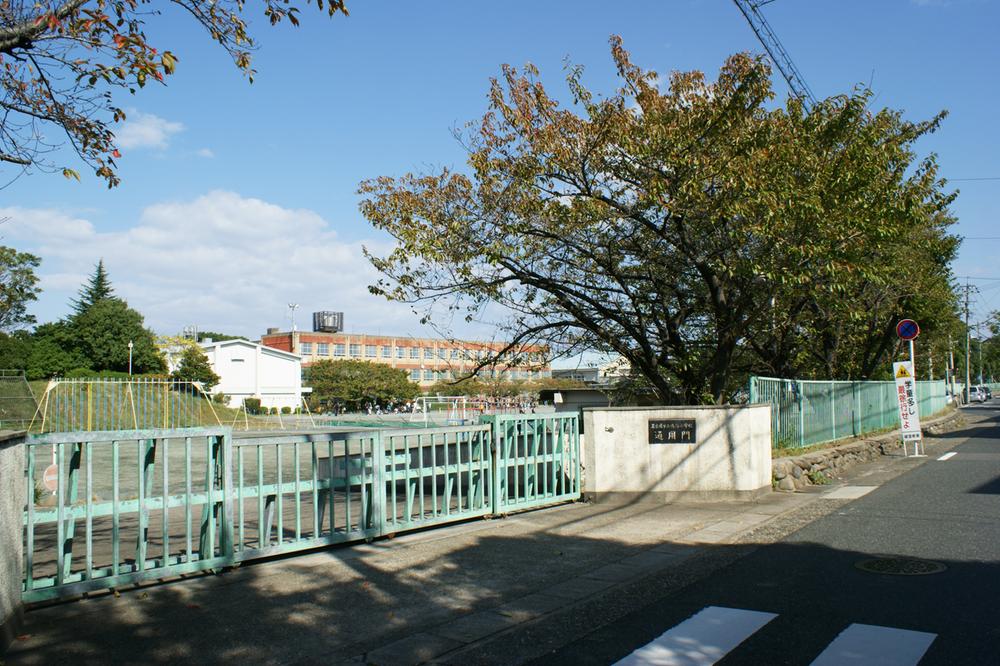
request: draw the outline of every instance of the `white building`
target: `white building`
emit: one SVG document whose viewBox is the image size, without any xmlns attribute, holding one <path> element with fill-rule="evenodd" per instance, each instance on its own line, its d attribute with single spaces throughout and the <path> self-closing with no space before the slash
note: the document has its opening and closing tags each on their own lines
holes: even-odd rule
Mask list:
<svg viewBox="0 0 1000 666">
<path fill-rule="evenodd" d="M 204 342 L 201 346 L 215 372 L 220 378 L 219 384 L 213 388 L 213 393 L 223 393 L 227 398 L 227 404 L 232 407 L 239 407 L 245 398 L 260 398 L 262 406 L 279 408 L 287 406 L 293 409 L 301 406 L 302 385 L 301 378 L 301 356 L 244 340 L 227 340 L 216 342 Z"/>
</svg>

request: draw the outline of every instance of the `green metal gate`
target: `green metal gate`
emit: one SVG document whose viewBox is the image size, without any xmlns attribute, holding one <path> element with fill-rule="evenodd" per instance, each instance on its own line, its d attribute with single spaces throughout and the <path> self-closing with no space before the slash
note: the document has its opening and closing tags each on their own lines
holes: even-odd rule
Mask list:
<svg viewBox="0 0 1000 666">
<path fill-rule="evenodd" d="M 545 415 L 499 415 L 489 418 L 493 425 L 496 445 L 494 512 L 499 514 L 579 498 L 582 489 L 578 414 Z"/>
<path fill-rule="evenodd" d="M 469 518 L 579 499 L 581 487 L 580 454 L 577 416 L 496 416 L 483 424 L 413 430 L 409 429 L 234 438 L 228 428 L 56 433 L 28 436 L 27 443 L 24 602 L 35 602 L 230 565 L 247 560 L 334 544 L 362 540 Z M 43 487 L 47 479 L 56 490 L 50 496 Z"/>
<path fill-rule="evenodd" d="M 225 566 L 232 561 L 232 519 L 230 459 L 231 436 L 227 428 L 177 430 L 173 431 L 151 430 L 63 433 L 29 436 L 26 443 L 25 573 L 23 598 L 27 603 L 150 579 Z M 56 489 L 53 495 L 46 496 L 45 483 Z"/>
</svg>

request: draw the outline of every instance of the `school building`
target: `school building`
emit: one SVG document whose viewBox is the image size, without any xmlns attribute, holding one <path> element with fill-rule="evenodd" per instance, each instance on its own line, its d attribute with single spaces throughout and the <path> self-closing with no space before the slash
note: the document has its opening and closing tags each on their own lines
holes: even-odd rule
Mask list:
<svg viewBox="0 0 1000 666">
<path fill-rule="evenodd" d="M 450 341 L 442 339 L 323 331 L 284 331 L 269 329 L 261 338 L 261 345 L 299 355 L 305 368 L 319 360 L 361 360 L 384 364 L 406 371 L 411 381 L 426 387 L 440 381 L 456 379 L 471 371 L 479 361 L 503 348 L 503 343 L 475 341 Z M 514 364 L 499 363 L 495 368 L 481 370 L 479 376 L 485 379 L 497 379 L 509 381 L 530 380 L 552 376 L 546 347 L 536 345 L 523 347 Z"/>
</svg>

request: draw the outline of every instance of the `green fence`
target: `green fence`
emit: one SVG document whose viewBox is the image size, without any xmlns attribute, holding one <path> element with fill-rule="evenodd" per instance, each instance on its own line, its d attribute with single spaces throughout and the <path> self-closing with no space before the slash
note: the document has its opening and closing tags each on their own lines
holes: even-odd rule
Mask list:
<svg viewBox="0 0 1000 666">
<path fill-rule="evenodd" d="M 159 378 L 136 377 L 129 379 L 106 378 L 94 379 L 54 379 L 48 382 L 44 392 L 38 399 L 39 408 L 32 425 L 32 431 L 49 432 L 102 431 L 132 429 L 163 429 L 223 426 L 219 416 L 220 407 L 212 405 L 207 395 L 193 382 Z"/>
<path fill-rule="evenodd" d="M 21 599 L 32 603 L 147 580 L 230 566 L 245 560 L 377 537 L 490 514 L 497 514 L 578 499 L 581 491 L 581 455 L 577 415 L 492 416 L 477 424 L 413 430 L 404 429 L 346 432 L 278 433 L 234 438 L 229 427 L 31 434 L 26 441 L 26 504 L 24 516 L 25 575 Z"/>
<path fill-rule="evenodd" d="M 15 430 L 27 429 L 37 410 L 37 405 L 29 385 L 25 378 L 23 371 L 0 369 L 0 429 Z"/>
<path fill-rule="evenodd" d="M 750 403 L 770 403 L 772 407 L 772 447 L 777 448 L 799 448 L 830 441 L 857 436 L 880 430 L 899 427 L 895 382 L 889 381 L 818 381 L 757 377 L 750 377 Z M 937 413 L 947 406 L 949 398 L 944 380 L 916 382 L 920 416 L 925 417 Z"/>
</svg>

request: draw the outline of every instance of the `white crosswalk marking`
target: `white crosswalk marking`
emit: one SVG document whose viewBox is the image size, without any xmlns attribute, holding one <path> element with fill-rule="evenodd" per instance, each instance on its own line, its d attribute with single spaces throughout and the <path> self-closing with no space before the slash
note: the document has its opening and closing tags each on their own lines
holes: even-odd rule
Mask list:
<svg viewBox="0 0 1000 666">
<path fill-rule="evenodd" d="M 777 614 L 711 606 L 704 609 L 690 618 L 672 628 L 650 643 L 636 650 L 632 654 L 618 662 L 616 666 L 709 666 L 714 664 L 774 618 Z"/>
<path fill-rule="evenodd" d="M 851 665 L 910 666 L 917 664 L 936 637 L 936 634 L 863 624 L 852 624 L 845 630 L 813 661 L 811 666 L 847 666 Z"/>
<path fill-rule="evenodd" d="M 852 486 L 848 485 L 836 489 L 826 493 L 826 499 L 857 499 L 875 490 L 877 486 Z"/>
<path fill-rule="evenodd" d="M 941 461 L 946 461 L 958 454 L 956 453 L 958 452 L 950 452 L 941 456 L 936 460 Z"/>
</svg>

